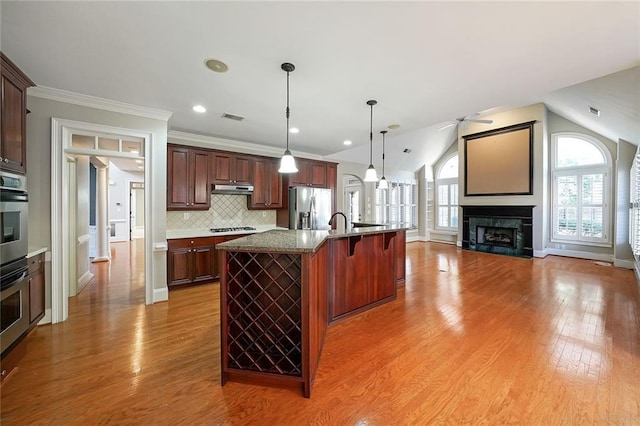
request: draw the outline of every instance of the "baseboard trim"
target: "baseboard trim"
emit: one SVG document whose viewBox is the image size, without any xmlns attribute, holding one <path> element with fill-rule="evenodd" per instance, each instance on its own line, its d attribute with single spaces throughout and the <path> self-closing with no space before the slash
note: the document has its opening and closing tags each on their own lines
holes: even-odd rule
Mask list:
<svg viewBox="0 0 640 426">
<path fill-rule="evenodd" d="M 546 257 L 549 253 L 545 250 L 534 250 L 533 256 L 538 258 L 542 258 Z"/>
<path fill-rule="evenodd" d="M 44 317 L 39 321 L 37 325 L 51 324 L 52 315 L 51 308 L 46 308 Z"/>
<path fill-rule="evenodd" d="M 408 236 L 407 235 L 406 240 L 407 244 L 409 242 L 421 241 L 421 237 L 418 235 L 414 235 L 412 236 Z"/>
<path fill-rule="evenodd" d="M 90 271 L 86 271 L 78 280 L 77 285 L 77 294 L 91 281 L 94 276 Z"/>
<path fill-rule="evenodd" d="M 456 243 L 455 243 L 457 247 L 461 248 L 462 246 L 462 241 L 456 241 Z"/>
<path fill-rule="evenodd" d="M 153 303 L 161 302 L 169 300 L 168 299 L 168 288 L 164 287 L 166 288 L 154 289 L 153 290 Z"/>
<path fill-rule="evenodd" d="M 555 249 L 551 248 L 547 248 L 544 252 L 548 255 L 553 255 L 569 257 L 600 261 L 610 262 L 614 262 L 613 255 L 593 253 L 581 251 Z"/>
<path fill-rule="evenodd" d="M 110 260 L 111 259 L 107 256 L 103 256 L 99 257 L 95 257 L 90 261 L 93 263 L 106 262 Z"/>
<path fill-rule="evenodd" d="M 635 263 L 633 260 L 629 260 L 617 259 L 614 258 L 613 264 L 616 267 L 628 269 L 634 269 L 635 267 Z"/>
</svg>

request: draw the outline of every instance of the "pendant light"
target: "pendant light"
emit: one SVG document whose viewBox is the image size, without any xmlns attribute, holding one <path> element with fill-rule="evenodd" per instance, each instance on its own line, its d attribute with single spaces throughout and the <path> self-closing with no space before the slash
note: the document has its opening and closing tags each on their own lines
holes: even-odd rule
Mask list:
<svg viewBox="0 0 640 426">
<path fill-rule="evenodd" d="M 380 132 L 382 135 L 382 176 L 378 184 L 378 189 L 388 189 L 388 183 L 385 177 L 384 167 L 385 159 L 385 136 L 388 130 L 384 130 Z"/>
<path fill-rule="evenodd" d="M 295 66 L 290 63 L 283 63 L 280 68 L 287 73 L 287 94 L 286 117 L 286 149 L 281 160 L 280 167 L 278 171 L 280 173 L 294 173 L 299 172 L 295 164 L 295 161 L 289 149 L 289 120 L 290 116 L 289 99 L 289 74 L 295 70 Z"/>
<path fill-rule="evenodd" d="M 378 182 L 377 174 L 372 162 L 372 143 L 373 135 L 372 131 L 373 111 L 373 106 L 377 104 L 377 100 L 370 100 L 366 102 L 370 107 L 371 111 L 370 116 L 370 164 L 367 169 L 365 174 L 364 181 L 367 182 Z"/>
</svg>

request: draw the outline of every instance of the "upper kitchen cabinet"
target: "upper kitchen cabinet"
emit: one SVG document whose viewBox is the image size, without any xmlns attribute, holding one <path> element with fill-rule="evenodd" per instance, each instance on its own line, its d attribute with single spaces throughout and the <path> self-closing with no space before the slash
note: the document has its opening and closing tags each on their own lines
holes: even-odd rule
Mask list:
<svg viewBox="0 0 640 426">
<path fill-rule="evenodd" d="M 167 210 L 209 210 L 211 201 L 209 177 L 209 151 L 194 149 L 182 146 L 169 145 L 167 151 Z"/>
<path fill-rule="evenodd" d="M 297 158 L 296 163 L 298 169 L 297 173 L 291 175 L 289 179 L 289 186 L 308 186 L 324 188 L 328 188 L 327 169 L 327 163 L 324 162 Z"/>
<path fill-rule="evenodd" d="M 20 174 L 26 174 L 26 88 L 36 85 L 0 51 L 1 81 L 1 95 L 0 120 L 1 124 L 0 135 L 0 166 L 2 170 L 10 171 Z"/>
<path fill-rule="evenodd" d="M 251 164 L 254 158 L 245 155 L 222 152 L 211 152 L 212 162 L 211 166 L 212 184 L 230 184 L 251 185 Z"/>
<path fill-rule="evenodd" d="M 276 209 L 282 207 L 282 175 L 278 173 L 279 161 L 276 159 L 262 158 L 256 158 L 253 163 L 253 184 L 254 188 L 253 193 L 248 199 L 248 209 Z"/>
</svg>

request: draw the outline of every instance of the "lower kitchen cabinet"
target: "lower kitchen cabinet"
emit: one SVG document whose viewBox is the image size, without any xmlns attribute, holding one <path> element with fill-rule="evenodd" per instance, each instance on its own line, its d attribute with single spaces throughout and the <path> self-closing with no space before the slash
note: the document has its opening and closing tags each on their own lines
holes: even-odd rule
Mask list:
<svg viewBox="0 0 640 426">
<path fill-rule="evenodd" d="M 217 256 L 214 247 L 215 244 L 214 237 L 201 237 L 197 238 L 173 239 L 168 241 L 168 257 L 167 261 L 168 275 L 167 273 L 169 287 L 209 282 L 214 280 L 219 273 L 217 273 Z"/>
<path fill-rule="evenodd" d="M 29 271 L 29 330 L 36 326 L 39 321 L 45 316 L 45 288 L 44 253 L 32 257 L 28 259 Z"/>
<path fill-rule="evenodd" d="M 246 235 L 231 235 L 176 239 L 172 239 L 168 240 L 167 274 L 168 288 L 174 288 L 183 285 L 201 284 L 211 282 L 219 279 L 220 273 L 218 255 L 215 245 L 221 243 L 245 236 Z"/>
</svg>

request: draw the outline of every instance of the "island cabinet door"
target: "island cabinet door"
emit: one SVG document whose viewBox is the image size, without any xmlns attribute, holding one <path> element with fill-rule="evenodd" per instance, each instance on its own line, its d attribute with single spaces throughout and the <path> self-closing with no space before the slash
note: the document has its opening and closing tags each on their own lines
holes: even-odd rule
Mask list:
<svg viewBox="0 0 640 426">
<path fill-rule="evenodd" d="M 342 315 L 367 305 L 370 299 L 369 290 L 368 254 L 369 250 L 362 236 L 354 236 L 345 238 L 333 240 L 333 261 L 334 273 L 332 289 L 332 309 L 331 320 L 336 319 Z"/>
</svg>

